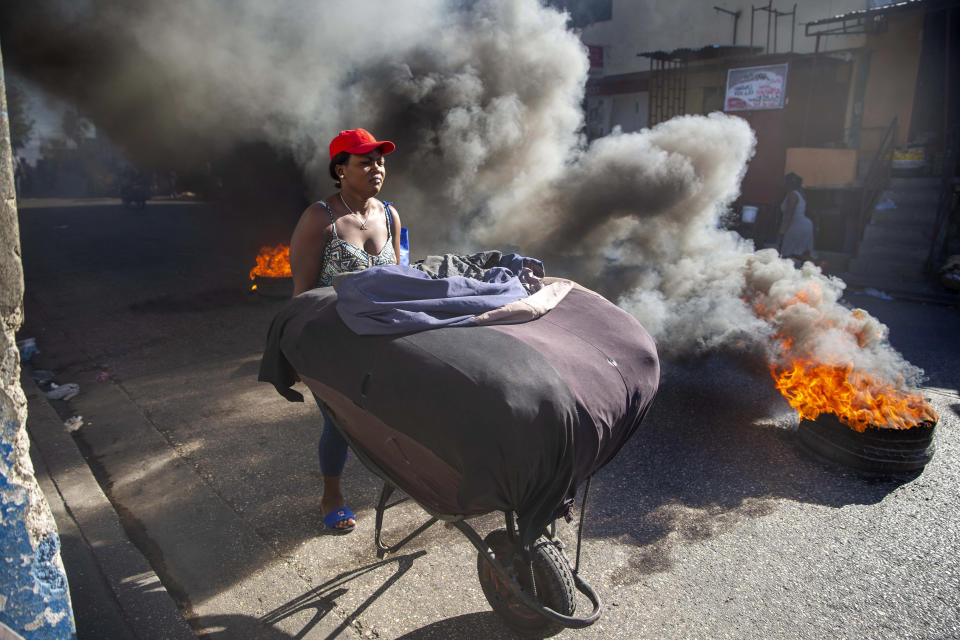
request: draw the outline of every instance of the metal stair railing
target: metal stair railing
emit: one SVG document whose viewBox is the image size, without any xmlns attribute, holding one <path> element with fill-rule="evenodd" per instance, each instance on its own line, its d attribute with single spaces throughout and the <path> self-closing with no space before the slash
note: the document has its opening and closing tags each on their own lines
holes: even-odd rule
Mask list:
<svg viewBox="0 0 960 640">
<path fill-rule="evenodd" d="M 872 160 L 863 184 L 861 204 L 857 224 L 856 244 L 854 248 L 854 254 L 858 253 L 866 226 L 869 222 L 873 208 L 879 196 L 888 185 L 890 178 L 894 148 L 896 142 L 898 121 L 896 115 L 886 130 L 877 151 Z"/>
<path fill-rule="evenodd" d="M 957 155 L 960 148 L 960 126 L 954 126 L 945 138 L 945 155 L 943 165 L 943 171 L 937 208 L 937 215 L 934 223 L 930 246 L 924 267 L 927 274 L 932 274 L 936 271 L 937 263 L 945 258 L 949 241 L 948 234 L 951 218 L 958 206 L 958 200 L 960 194 L 958 194 Z"/>
</svg>

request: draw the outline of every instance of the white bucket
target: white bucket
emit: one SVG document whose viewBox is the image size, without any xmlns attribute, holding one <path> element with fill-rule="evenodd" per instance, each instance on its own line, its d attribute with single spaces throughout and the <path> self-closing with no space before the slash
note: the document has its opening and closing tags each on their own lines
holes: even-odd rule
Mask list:
<svg viewBox="0 0 960 640">
<path fill-rule="evenodd" d="M 758 207 L 754 206 L 743 206 L 741 219 L 743 223 L 750 224 L 755 223 L 758 211 Z"/>
</svg>

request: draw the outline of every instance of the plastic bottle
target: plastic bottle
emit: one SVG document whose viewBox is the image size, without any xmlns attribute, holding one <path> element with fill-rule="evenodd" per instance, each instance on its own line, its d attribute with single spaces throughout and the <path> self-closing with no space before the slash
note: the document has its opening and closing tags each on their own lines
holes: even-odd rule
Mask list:
<svg viewBox="0 0 960 640">
<path fill-rule="evenodd" d="M 400 253 L 398 257 L 399 263 L 401 265 L 409 265 L 409 243 L 408 228 L 401 228 L 400 239 Z"/>
</svg>

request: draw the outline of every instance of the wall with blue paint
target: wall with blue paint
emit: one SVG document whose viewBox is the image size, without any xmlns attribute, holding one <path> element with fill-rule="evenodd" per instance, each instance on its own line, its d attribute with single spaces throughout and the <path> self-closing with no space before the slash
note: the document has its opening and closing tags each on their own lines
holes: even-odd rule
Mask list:
<svg viewBox="0 0 960 640">
<path fill-rule="evenodd" d="M 2 590 L 0 597 L 0 621 L 12 631 L 32 640 L 63 639 L 76 637 L 66 578 L 59 559 L 60 543 L 56 530 L 47 531 L 36 541 L 37 531 L 32 531 L 27 522 L 34 523 L 30 511 L 35 508 L 36 495 L 21 483 L 12 480 L 17 474 L 13 467 L 18 466 L 16 440 L 24 425 L 0 413 L 0 534 L 0 547 L 3 551 Z"/>
<path fill-rule="evenodd" d="M 0 637 L 20 637 L 30 640 L 76 640 L 76 634 L 67 581 L 60 557 L 60 540 L 48 505 L 36 481 L 29 455 L 29 441 L 25 430 L 26 400 L 19 383 L 20 362 L 14 333 L 22 323 L 23 281 L 15 194 L 13 188 L 12 153 L 10 142 L 2 59 L 0 53 L 0 549 L 2 556 L 0 571 Z"/>
</svg>

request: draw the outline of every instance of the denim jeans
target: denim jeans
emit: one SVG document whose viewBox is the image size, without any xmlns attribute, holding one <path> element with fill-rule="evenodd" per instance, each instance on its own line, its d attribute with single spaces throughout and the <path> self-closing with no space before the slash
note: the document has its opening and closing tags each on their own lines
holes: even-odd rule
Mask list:
<svg viewBox="0 0 960 640">
<path fill-rule="evenodd" d="M 313 395 L 324 420 L 323 430 L 318 445 L 318 455 L 322 474 L 327 477 L 339 477 L 342 473 L 346 462 L 348 451 L 348 444 L 333 421 L 324 409 L 320 399 Z"/>
</svg>

